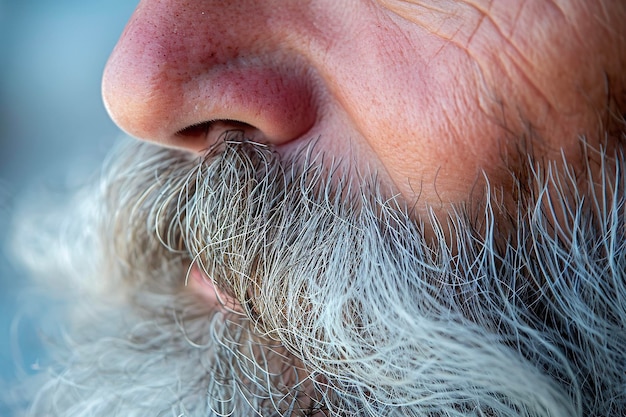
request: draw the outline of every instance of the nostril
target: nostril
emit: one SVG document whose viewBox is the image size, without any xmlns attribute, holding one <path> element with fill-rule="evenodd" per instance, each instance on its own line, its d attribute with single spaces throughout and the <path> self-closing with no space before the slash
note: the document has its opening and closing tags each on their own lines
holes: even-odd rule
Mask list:
<svg viewBox="0 0 626 417">
<path fill-rule="evenodd" d="M 253 135 L 257 129 L 253 126 L 247 123 L 235 120 L 221 119 L 219 120 L 215 120 L 207 121 L 191 125 L 177 132 L 176 135 L 180 140 L 191 139 L 196 140 L 200 138 L 207 139 L 214 137 L 218 137 L 226 131 L 242 131 L 248 136 Z"/>
<path fill-rule="evenodd" d="M 175 136 L 182 138 L 191 138 L 206 137 L 211 127 L 214 122 L 212 121 L 206 121 L 189 126 L 177 132 Z"/>
</svg>

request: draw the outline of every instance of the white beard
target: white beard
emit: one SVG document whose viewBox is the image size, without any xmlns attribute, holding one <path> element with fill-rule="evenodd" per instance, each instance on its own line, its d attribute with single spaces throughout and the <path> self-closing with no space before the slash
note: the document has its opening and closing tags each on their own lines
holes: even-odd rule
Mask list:
<svg viewBox="0 0 626 417">
<path fill-rule="evenodd" d="M 386 199 L 373 181 L 364 179 L 361 186 L 349 185 L 347 179 L 324 175 L 335 170 L 318 164 L 310 151 L 286 162 L 266 147 L 229 139 L 199 163 L 177 152 L 137 142 L 124 146 L 112 158 L 101 186 L 78 198 L 64 230 L 46 234 L 29 214 L 20 230 L 21 250 L 43 282 L 68 296 L 68 336 L 56 348 L 57 362 L 50 367 L 27 416 L 190 416 L 247 415 L 414 416 L 609 416 L 626 410 L 626 256 L 623 155 L 609 161 L 598 186 L 583 193 L 571 171 L 553 164 L 541 171 L 529 169 L 528 182 L 521 182 L 519 210 L 507 217 L 495 214 L 501 209 L 487 193 L 480 217 L 458 208 L 447 220 L 421 219 L 436 231 L 431 243 L 397 199 Z M 219 289 L 237 299 L 246 313 L 228 312 L 207 304 L 184 288 L 188 264 L 196 260 Z"/>
</svg>

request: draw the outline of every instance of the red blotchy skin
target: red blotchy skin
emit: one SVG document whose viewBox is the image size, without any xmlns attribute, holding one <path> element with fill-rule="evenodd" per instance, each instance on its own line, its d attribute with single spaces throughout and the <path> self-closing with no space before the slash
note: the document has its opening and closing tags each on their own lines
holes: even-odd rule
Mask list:
<svg viewBox="0 0 626 417">
<path fill-rule="evenodd" d="M 474 196 L 486 173 L 493 188 L 511 189 L 508 164 L 517 154 L 529 128 L 539 140 L 531 146 L 546 159 L 578 158 L 580 134 L 592 141 L 604 116 L 600 111 L 606 103 L 606 77 L 623 69 L 618 39 L 626 38 L 621 2 L 588 2 L 565 0 L 436 1 L 360 0 L 294 0 L 235 1 L 141 0 L 109 61 L 103 77 L 103 100 L 114 121 L 131 136 L 200 154 L 217 142 L 225 130 L 244 127 L 249 138 L 272 145 L 281 153 L 288 154 L 315 141 L 316 149 L 359 168 L 363 172 L 377 172 L 377 178 L 411 203 L 416 213 L 427 215 L 432 208 L 443 216 L 451 204 L 462 204 Z M 612 79 L 611 88 L 620 88 Z"/>
</svg>

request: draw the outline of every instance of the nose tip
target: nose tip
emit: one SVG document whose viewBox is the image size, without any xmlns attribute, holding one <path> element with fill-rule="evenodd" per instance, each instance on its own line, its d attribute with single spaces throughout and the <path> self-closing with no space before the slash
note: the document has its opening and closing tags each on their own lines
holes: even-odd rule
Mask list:
<svg viewBox="0 0 626 417">
<path fill-rule="evenodd" d="M 184 16 L 179 14 L 176 22 L 159 18 L 155 10 L 148 12 L 145 6 L 136 11 L 107 63 L 102 82 L 102 92 L 105 106 L 114 121 L 125 131 L 135 137 L 160 143 L 164 145 L 200 151 L 210 146 L 223 130 L 245 127 L 244 131 L 254 139 L 279 145 L 301 137 L 315 124 L 317 117 L 310 80 L 304 66 L 297 64 L 298 60 L 272 51 L 280 51 L 279 45 L 267 43 L 260 45 L 257 36 L 221 36 L 217 28 L 201 30 L 173 30 L 184 25 Z"/>
</svg>

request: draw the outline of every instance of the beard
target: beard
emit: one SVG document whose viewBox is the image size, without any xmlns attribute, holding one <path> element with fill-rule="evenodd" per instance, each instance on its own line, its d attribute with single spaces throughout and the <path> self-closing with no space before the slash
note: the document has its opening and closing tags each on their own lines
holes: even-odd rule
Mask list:
<svg viewBox="0 0 626 417">
<path fill-rule="evenodd" d="M 124 144 L 110 158 L 100 185 L 75 200 L 62 232 L 42 233 L 43 227 L 22 228 L 20 250 L 49 288 L 60 288 L 69 302 L 65 312 L 66 334 L 56 342 L 54 359 L 47 371 L 25 382 L 38 388 L 27 415 L 84 416 L 251 416 L 616 416 L 626 408 L 626 257 L 623 154 L 598 152 L 582 171 L 574 171 L 565 161 L 536 163 L 532 158 L 517 172 L 514 209 L 500 201 L 487 178 L 480 204 L 453 207 L 445 218 L 433 214 L 418 216 L 398 197 L 390 197 L 374 176 L 363 176 L 326 161 L 310 147 L 287 159 L 268 147 L 231 133 L 199 161 L 183 153 L 143 143 Z M 191 264 L 200 269 L 219 291 L 239 303 L 234 310 L 207 301 L 185 287 Z M 58 229 L 56 214 L 50 222 Z"/>
</svg>

